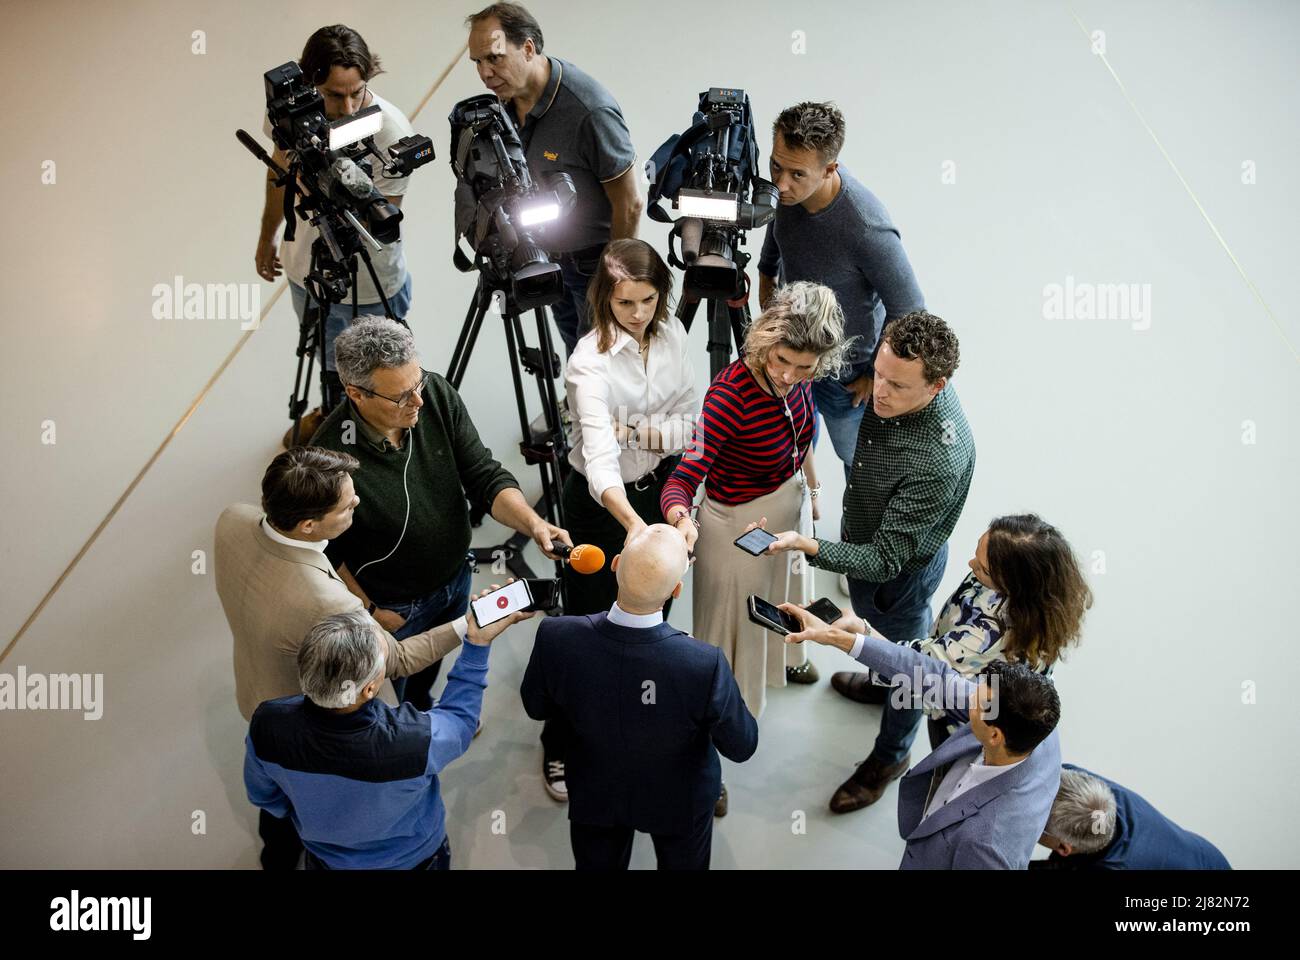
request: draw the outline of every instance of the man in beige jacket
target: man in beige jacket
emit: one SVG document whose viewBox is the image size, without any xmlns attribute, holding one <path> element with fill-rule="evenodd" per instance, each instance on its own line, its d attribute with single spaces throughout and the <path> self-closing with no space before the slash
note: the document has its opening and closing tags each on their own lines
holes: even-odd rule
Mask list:
<svg viewBox="0 0 1300 960">
<path fill-rule="evenodd" d="M 224 510 L 216 525 L 214 556 L 216 588 L 233 635 L 233 656 L 238 708 L 247 721 L 262 701 L 301 694 L 296 657 L 308 630 L 329 616 L 363 608 L 361 600 L 350 591 L 323 554 L 327 542 L 347 529 L 358 501 L 351 476 L 359 461 L 347 454 L 316 447 L 297 447 L 274 458 L 262 480 L 262 508 L 238 503 Z M 385 648 L 386 677 L 415 674 L 458 648 L 471 628 L 463 617 L 399 641 L 376 623 Z M 263 811 L 258 829 L 265 843 L 261 861 L 266 869 L 294 868 L 302 847 L 290 821 L 277 822 Z"/>
</svg>

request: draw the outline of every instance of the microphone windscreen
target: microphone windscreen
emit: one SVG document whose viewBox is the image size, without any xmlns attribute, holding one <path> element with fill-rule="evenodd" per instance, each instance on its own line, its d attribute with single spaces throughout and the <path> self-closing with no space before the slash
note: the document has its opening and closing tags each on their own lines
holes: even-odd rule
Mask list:
<svg viewBox="0 0 1300 960">
<path fill-rule="evenodd" d="M 349 158 L 343 157 L 335 160 L 333 166 L 333 172 L 341 184 L 354 196 L 360 199 L 369 197 L 374 183 L 357 164 Z"/>
<path fill-rule="evenodd" d="M 588 544 L 581 544 L 573 548 L 568 558 L 571 569 L 578 573 L 585 574 L 592 574 L 603 568 L 606 559 L 603 551 L 600 547 Z"/>
</svg>

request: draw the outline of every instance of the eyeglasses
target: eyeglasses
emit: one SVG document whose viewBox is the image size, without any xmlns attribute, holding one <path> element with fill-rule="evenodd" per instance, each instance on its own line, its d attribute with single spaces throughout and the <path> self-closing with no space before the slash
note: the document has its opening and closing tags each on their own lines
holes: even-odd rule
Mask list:
<svg viewBox="0 0 1300 960">
<path fill-rule="evenodd" d="M 382 398 L 400 407 L 408 406 L 416 395 L 420 394 L 428 383 L 431 375 L 425 372 L 416 386 L 404 392 L 397 398 L 393 398 L 355 384 L 353 386 L 369 395 Z"/>
</svg>

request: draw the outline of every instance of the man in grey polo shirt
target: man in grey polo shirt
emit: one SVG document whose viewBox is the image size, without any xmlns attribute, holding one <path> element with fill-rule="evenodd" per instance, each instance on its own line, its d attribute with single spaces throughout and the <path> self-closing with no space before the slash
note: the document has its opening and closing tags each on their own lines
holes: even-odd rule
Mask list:
<svg viewBox="0 0 1300 960">
<path fill-rule="evenodd" d="M 848 367 L 837 379 L 827 378 L 814 382 L 813 395 L 837 456 L 845 464 L 846 479 L 852 465 L 861 421 L 873 388 L 873 362 L 883 324 L 926 306 L 899 236 L 883 204 L 837 161 L 846 134 L 843 116 L 832 103 L 803 102 L 783 111 L 774 122 L 770 170 L 782 202 L 767 232 L 758 263 L 760 304 L 765 306 L 776 284 L 805 280 L 831 286 L 845 314 L 845 335 L 857 338 L 848 352 Z"/>
<path fill-rule="evenodd" d="M 571 354 L 579 337 L 587 331 L 586 290 L 604 245 L 612 239 L 635 238 L 644 205 L 634 171 L 635 153 L 624 118 L 615 99 L 602 85 L 568 61 L 544 55 L 541 27 L 525 8 L 515 3 L 496 3 L 466 18 L 470 28 L 469 55 L 485 85 L 502 100 L 518 127 L 532 176 L 551 171 L 568 173 L 576 184 L 577 204 L 564 220 L 548 229 L 545 244 L 561 266 L 566 296 L 550 308 L 567 352 Z"/>
</svg>

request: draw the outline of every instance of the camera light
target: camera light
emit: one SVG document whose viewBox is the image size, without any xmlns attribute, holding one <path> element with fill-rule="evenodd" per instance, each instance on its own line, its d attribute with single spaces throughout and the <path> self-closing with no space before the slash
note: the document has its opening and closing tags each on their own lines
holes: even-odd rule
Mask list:
<svg viewBox="0 0 1300 960">
<path fill-rule="evenodd" d="M 382 109 L 376 104 L 353 115 L 331 122 L 329 130 L 329 150 L 336 151 L 367 137 L 377 134 L 382 127 Z"/>
<path fill-rule="evenodd" d="M 520 224 L 525 227 L 557 219 L 559 215 L 559 203 L 547 203 L 520 209 L 519 214 Z"/>
<path fill-rule="evenodd" d="M 685 217 L 693 217 L 731 222 L 736 222 L 738 215 L 738 195 L 730 193 L 712 194 L 702 191 L 683 188 L 679 192 L 674 204 L 675 208 Z"/>
</svg>

